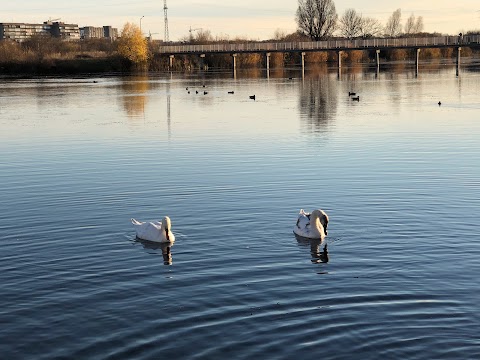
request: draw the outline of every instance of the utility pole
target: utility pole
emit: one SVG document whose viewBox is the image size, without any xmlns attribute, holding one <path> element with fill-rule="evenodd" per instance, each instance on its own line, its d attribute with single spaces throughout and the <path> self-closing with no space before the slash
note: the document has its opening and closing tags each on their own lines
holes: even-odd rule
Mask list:
<svg viewBox="0 0 480 360">
<path fill-rule="evenodd" d="M 167 0 L 164 0 L 164 27 L 165 25 L 164 34 L 164 42 L 168 42 L 169 40 L 169 34 L 168 23 L 168 19 L 167 8 L 168 10 L 167 4 Z"/>
</svg>

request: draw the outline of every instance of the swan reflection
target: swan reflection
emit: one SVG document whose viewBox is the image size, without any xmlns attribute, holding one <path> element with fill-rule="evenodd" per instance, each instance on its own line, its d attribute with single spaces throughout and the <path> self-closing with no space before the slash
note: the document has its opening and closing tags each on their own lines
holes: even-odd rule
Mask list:
<svg viewBox="0 0 480 360">
<path fill-rule="evenodd" d="M 304 247 L 310 247 L 311 258 L 311 262 L 316 264 L 323 263 L 328 263 L 329 259 L 327 246 L 326 242 L 319 240 L 309 239 L 305 238 L 295 235 L 299 246 Z M 323 249 L 322 247 L 323 244 Z"/>
<path fill-rule="evenodd" d="M 172 242 L 153 242 L 144 240 L 137 238 L 136 237 L 136 241 L 142 244 L 145 249 L 148 249 L 157 251 L 160 249 L 162 252 L 163 259 L 164 263 L 164 265 L 172 265 L 172 260 L 171 247 L 172 247 L 174 243 Z"/>
</svg>

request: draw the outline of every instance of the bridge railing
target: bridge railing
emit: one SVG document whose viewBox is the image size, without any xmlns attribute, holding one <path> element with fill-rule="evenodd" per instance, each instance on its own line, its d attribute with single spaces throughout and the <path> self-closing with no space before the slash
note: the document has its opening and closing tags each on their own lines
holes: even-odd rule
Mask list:
<svg viewBox="0 0 480 360">
<path fill-rule="evenodd" d="M 222 43 L 206 45 L 163 45 L 159 47 L 158 52 L 166 54 L 223 53 L 273 52 L 308 51 L 318 51 L 352 49 L 369 49 L 427 47 L 457 46 L 480 45 L 480 35 L 473 35 L 471 36 L 448 36 L 434 37 L 412 38 L 395 38 L 375 39 L 335 40 L 308 42 L 258 42 L 236 43 Z"/>
</svg>

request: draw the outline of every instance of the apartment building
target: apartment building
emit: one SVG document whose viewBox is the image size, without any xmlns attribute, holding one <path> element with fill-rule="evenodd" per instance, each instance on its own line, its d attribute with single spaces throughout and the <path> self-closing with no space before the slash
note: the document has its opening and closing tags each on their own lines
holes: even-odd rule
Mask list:
<svg viewBox="0 0 480 360">
<path fill-rule="evenodd" d="M 76 24 L 66 24 L 62 22 L 54 22 L 48 25 L 50 25 L 50 33 L 55 37 L 60 38 L 64 40 L 78 40 L 80 39 L 80 35 L 79 26 Z"/>
<path fill-rule="evenodd" d="M 104 33 L 104 37 L 106 38 L 115 39 L 119 37 L 118 29 L 111 26 L 103 26 Z"/>
<path fill-rule="evenodd" d="M 80 28 L 80 38 L 82 39 L 101 38 L 116 39 L 118 36 L 118 29 L 114 28 L 110 26 L 96 27 L 90 26 L 87 26 Z"/>
<path fill-rule="evenodd" d="M 14 23 L 0 23 L 0 40 L 8 39 L 20 42 L 25 40 L 33 36 L 38 35 L 50 35 L 49 29 L 43 24 L 36 24 Z"/>
<path fill-rule="evenodd" d="M 33 36 L 40 35 L 48 35 L 66 40 L 76 40 L 80 39 L 80 32 L 77 24 L 66 24 L 62 22 L 57 22 L 47 21 L 42 24 L 11 23 L 0 23 L 0 40 L 11 40 L 19 42 L 24 41 Z"/>
<path fill-rule="evenodd" d="M 84 27 L 80 28 L 80 38 L 83 39 L 99 38 L 103 38 L 104 34 L 103 27 L 84 26 L 86 27 Z"/>
</svg>

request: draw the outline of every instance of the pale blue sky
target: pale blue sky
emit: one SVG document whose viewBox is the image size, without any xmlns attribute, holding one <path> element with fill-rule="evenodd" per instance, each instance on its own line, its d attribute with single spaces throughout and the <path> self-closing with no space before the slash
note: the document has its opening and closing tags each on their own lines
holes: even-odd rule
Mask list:
<svg viewBox="0 0 480 360">
<path fill-rule="evenodd" d="M 297 0 L 246 0 L 228 3 L 224 0 L 167 0 L 169 24 L 170 40 L 177 40 L 188 35 L 190 27 L 210 30 L 212 35 L 227 36 L 232 39 L 238 36 L 261 40 L 271 38 L 277 29 L 289 33 L 296 30 L 295 13 L 298 4 Z M 4 3 L 0 15 L 0 22 L 42 22 L 48 19 L 61 18 L 63 22 L 95 26 L 110 25 L 121 28 L 125 22 L 134 22 L 139 24 L 141 16 L 145 16 L 142 21 L 142 29 L 147 35 L 150 31 L 155 39 L 163 39 L 164 33 L 163 8 L 163 0 L 128 1 L 124 0 L 84 0 L 67 4 L 64 0 L 50 0 L 45 2 L 36 0 L 24 0 L 15 2 L 11 1 Z M 425 30 L 431 32 L 435 31 L 452 34 L 480 28 L 480 4 L 478 0 L 463 0 L 446 2 L 435 0 L 415 0 L 391 1 L 365 0 L 360 2 L 351 0 L 336 0 L 335 5 L 340 16 L 346 8 L 353 8 L 367 16 L 375 17 L 384 25 L 386 20 L 397 8 L 401 8 L 403 22 L 413 13 L 424 18 Z"/>
</svg>

